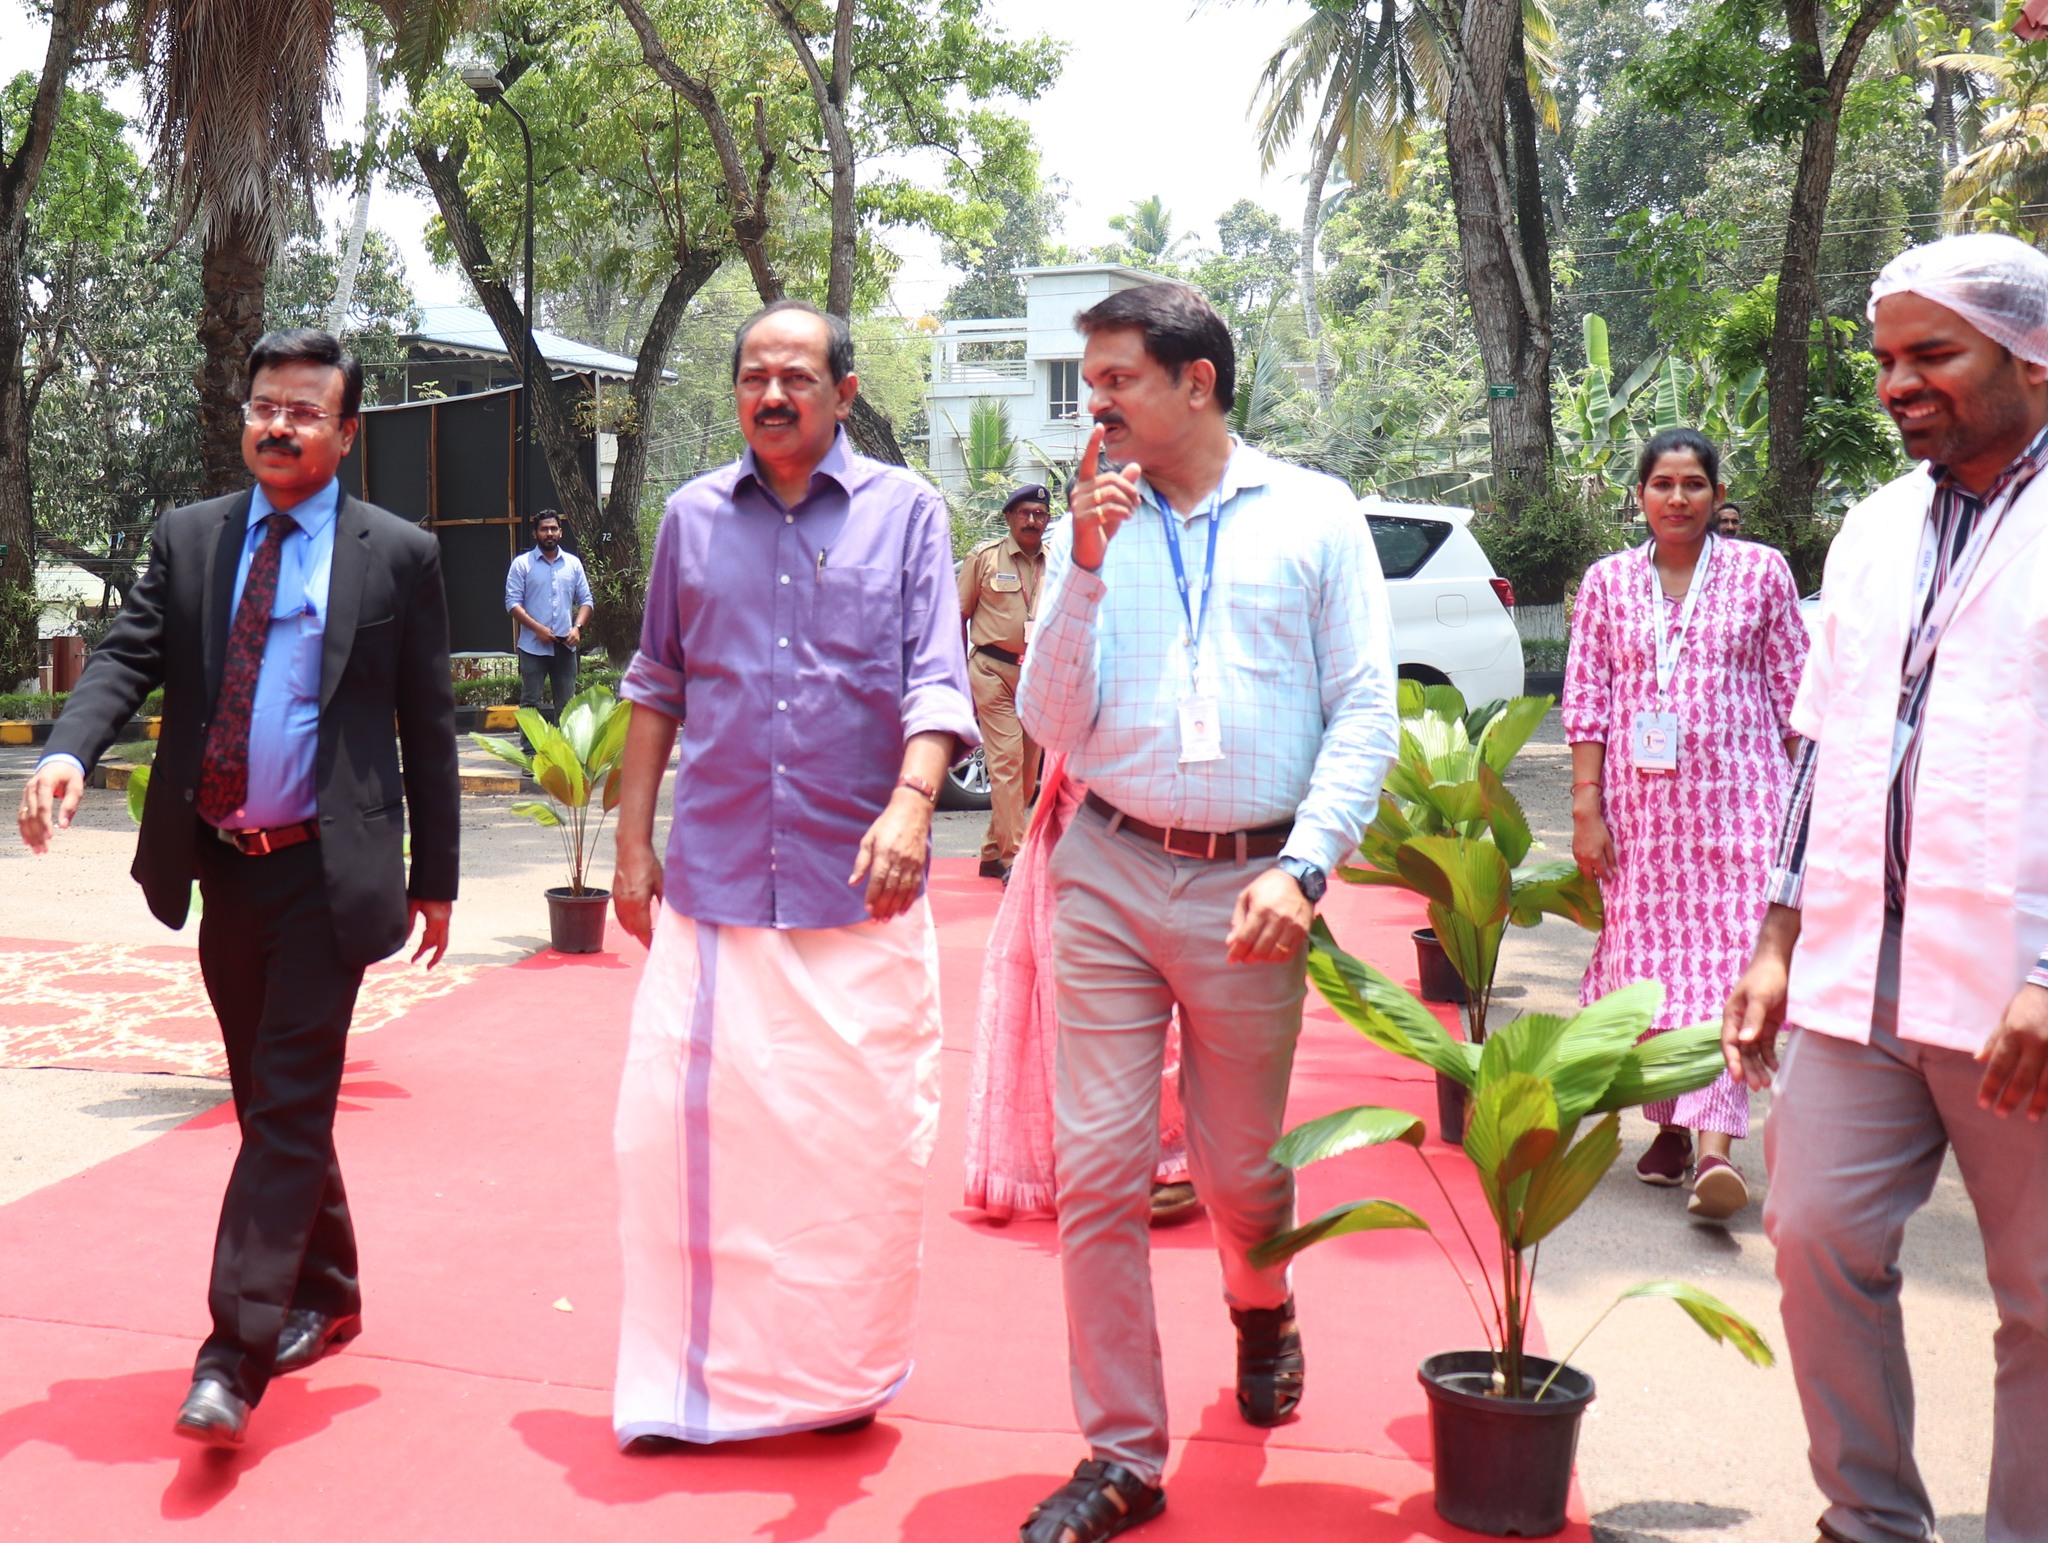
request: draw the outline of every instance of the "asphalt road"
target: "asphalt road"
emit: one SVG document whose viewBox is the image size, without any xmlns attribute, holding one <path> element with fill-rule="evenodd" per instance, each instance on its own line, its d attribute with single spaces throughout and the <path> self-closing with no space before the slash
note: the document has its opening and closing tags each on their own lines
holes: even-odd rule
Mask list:
<svg viewBox="0 0 2048 1543">
<path fill-rule="evenodd" d="M 1820 1505 L 1804 1463 L 1805 1438 L 1789 1368 L 1760 1372 L 1706 1339 L 1668 1302 L 1630 1302 L 1573 1356 L 1600 1386 L 1581 1433 L 1580 1472 L 1601 1543 L 1808 1543 Z M 1979 1543 L 1990 1440 L 1991 1338 L 1995 1323 L 1973 1215 L 1951 1162 L 1928 1206 L 1909 1228 L 1905 1257 L 1907 1334 L 1918 1379 L 1920 1463 L 1940 1510 L 1945 1543 Z M 1691 1223 L 1681 1193 L 1637 1184 L 1631 1170 L 1652 1129 L 1632 1115 L 1617 1170 L 1542 1251 L 1537 1304 L 1553 1347 L 1569 1345 L 1627 1285 L 1653 1278 L 1688 1278 L 1724 1297 L 1781 1345 L 1771 1251 L 1754 1207 L 1725 1227 Z M 48 1070 L 0 1071 L 0 1204 L 143 1142 L 226 1096 L 223 1084 L 199 1079 Z M 50 855 L 34 859 L 11 836 L 0 842 L 0 937 L 167 941 L 127 875 L 134 837 L 122 794 L 90 792 L 75 825 Z M 518 958 L 546 942 L 541 890 L 561 880 L 556 837 L 508 814 L 503 797 L 464 799 L 464 871 L 451 958 L 473 964 Z M 1552 918 L 1536 929 L 1512 931 L 1502 953 L 1499 1012 L 1572 1011 L 1591 938 Z M 1569 757 L 1553 715 L 1509 775 L 1539 839 L 1569 852 Z M 940 813 L 934 839 L 940 855 L 975 856 L 985 815 Z M 35 752 L 0 747 L 0 808 L 10 808 Z M 1765 1185 L 1759 1138 L 1740 1144 L 1736 1156 L 1759 1200 Z M 1399 1312 L 1399 1302 L 1372 1302 L 1372 1312 Z"/>
</svg>

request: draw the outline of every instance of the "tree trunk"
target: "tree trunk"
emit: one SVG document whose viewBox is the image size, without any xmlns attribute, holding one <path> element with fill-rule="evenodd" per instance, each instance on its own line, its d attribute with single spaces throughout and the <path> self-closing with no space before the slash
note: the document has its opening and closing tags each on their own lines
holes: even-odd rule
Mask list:
<svg viewBox="0 0 2048 1543">
<path fill-rule="evenodd" d="M 1322 323 L 1317 296 L 1317 250 L 1324 191 L 1340 137 L 1327 116 L 1319 126 L 1314 157 L 1310 168 L 1302 224 L 1300 286 L 1305 333 L 1313 355 L 1315 371 L 1315 389 L 1319 407 L 1326 413 L 1332 405 L 1334 387 L 1332 361 L 1322 335 Z"/>
<path fill-rule="evenodd" d="M 26 385 L 26 294 L 23 265 L 29 234 L 29 212 L 61 113 L 64 88 L 84 29 L 98 8 L 94 0 L 60 0 L 50 8 L 50 32 L 37 88 L 25 121 L 8 123 L 8 139 L 19 137 L 11 156 L 0 139 L 0 690 L 11 690 L 19 680 L 33 677 L 37 663 L 37 606 L 34 584 L 34 518 L 29 453 L 32 413 Z"/>
<path fill-rule="evenodd" d="M 1467 291 L 1488 388 L 1488 417 L 1496 502 L 1511 510 L 1548 487 L 1550 449 L 1549 370 L 1551 348 L 1547 294 L 1533 273 L 1521 272 L 1523 235 L 1517 231 L 1512 189 L 1507 185 L 1506 84 L 1520 23 L 1519 0 L 1467 0 L 1458 37 L 1462 64 L 1455 78 L 1446 125 L 1446 145 Z"/>
<path fill-rule="evenodd" d="M 359 174 L 349 235 L 337 271 L 336 287 L 328 318 L 328 330 L 338 336 L 342 335 L 359 270 L 366 237 L 374 176 L 374 164 L 366 154 L 363 168 Z M 364 119 L 366 138 L 374 136 L 378 125 L 381 94 L 378 52 L 374 44 L 364 37 L 366 106 Z"/>
<path fill-rule="evenodd" d="M 629 388 L 631 422 L 620 427 L 610 490 L 604 502 L 598 540 L 586 544 L 585 561 L 598 597 L 591 629 L 592 638 L 616 662 L 628 658 L 637 644 L 645 597 L 645 558 L 639 537 L 639 513 L 647 466 L 647 431 L 651 425 L 662 372 L 676 330 L 692 298 L 722 265 L 727 249 L 713 247 L 683 250 L 650 318 L 637 353 L 635 374 Z"/>
<path fill-rule="evenodd" d="M 1517 405 L 1528 395 L 1526 429 L 1540 435 L 1545 483 L 1554 446 L 1550 374 L 1553 350 L 1551 262 L 1535 104 L 1529 92 L 1522 7 L 1514 5 L 1514 38 L 1503 86 L 1507 102 L 1515 204 L 1515 227 L 1524 265 L 1532 277 L 1540 310 L 1539 325 L 1528 328 L 1517 378 Z"/>
<path fill-rule="evenodd" d="M 264 331 L 267 272 L 273 241 L 268 224 L 260 219 L 241 214 L 218 216 L 211 222 L 202 256 L 202 305 L 197 334 L 203 350 L 197 406 L 204 496 L 213 497 L 247 486 L 251 476 L 243 458 L 241 405 L 248 395 L 247 357 Z"/>
<path fill-rule="evenodd" d="M 1810 519 L 1823 470 L 1804 449 L 1812 324 L 1820 308 L 1818 271 L 1826 212 L 1837 155 L 1841 108 L 1861 55 L 1872 33 L 1895 8 L 1896 0 L 1868 0 L 1844 34 L 1834 62 L 1824 70 L 1820 47 L 1822 0 L 1790 0 L 1787 6 L 1788 30 L 1802 57 L 1801 85 L 1820 100 L 1803 133 L 1778 276 L 1776 311 L 1767 364 L 1769 400 L 1767 432 L 1769 470 L 1760 501 L 1767 517 L 1792 523 Z"/>
<path fill-rule="evenodd" d="M 529 356 L 529 327 L 511 287 L 494 275 L 498 272 L 459 181 L 461 154 L 453 151 L 446 157 L 427 144 L 415 144 L 414 155 L 434 195 L 452 243 L 482 307 L 490 317 L 513 358 L 538 357 L 537 350 Z M 594 532 L 601 527 L 597 496 L 583 468 L 571 401 L 543 364 L 528 388 L 528 421 L 542 449 L 564 520 L 577 532 Z"/>
</svg>

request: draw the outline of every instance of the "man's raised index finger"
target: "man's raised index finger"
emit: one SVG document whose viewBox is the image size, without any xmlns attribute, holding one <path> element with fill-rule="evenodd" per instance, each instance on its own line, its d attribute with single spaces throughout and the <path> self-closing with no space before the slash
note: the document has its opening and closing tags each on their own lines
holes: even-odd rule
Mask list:
<svg viewBox="0 0 2048 1543">
<path fill-rule="evenodd" d="M 1079 474 L 1082 480 L 1093 480 L 1099 473 L 1100 450 L 1105 434 L 1105 427 L 1099 422 L 1093 429 L 1087 442 L 1081 462 Z"/>
</svg>

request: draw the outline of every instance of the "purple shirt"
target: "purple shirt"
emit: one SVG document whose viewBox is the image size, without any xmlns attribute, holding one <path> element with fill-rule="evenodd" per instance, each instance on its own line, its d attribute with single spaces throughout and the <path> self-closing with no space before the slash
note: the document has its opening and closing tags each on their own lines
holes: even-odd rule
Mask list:
<svg viewBox="0 0 2048 1543">
<path fill-rule="evenodd" d="M 860 843 L 898 784 L 905 741 L 923 731 L 949 732 L 969 748 L 979 743 L 957 613 L 948 513 L 940 494 L 912 472 L 852 454 L 842 431 L 792 510 L 758 478 L 751 450 L 732 465 L 698 477 L 671 496 L 658 534 L 640 645 L 622 681 L 622 697 L 681 722 L 681 745 L 664 879 L 666 901 L 678 913 L 710 924 L 826 929 L 865 921 L 864 888 L 848 886 Z"/>
</svg>

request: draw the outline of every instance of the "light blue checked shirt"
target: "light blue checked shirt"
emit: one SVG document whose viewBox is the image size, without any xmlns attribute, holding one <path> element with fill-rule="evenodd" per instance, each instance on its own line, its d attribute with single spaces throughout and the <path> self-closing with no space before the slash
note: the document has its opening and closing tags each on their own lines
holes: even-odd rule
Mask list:
<svg viewBox="0 0 2048 1543">
<path fill-rule="evenodd" d="M 1211 518 L 1219 520 L 1214 581 L 1200 635 L 1204 691 L 1219 700 L 1223 756 L 1215 761 L 1180 763 L 1179 701 L 1194 690 L 1188 632 L 1156 494 L 1140 481 L 1147 503 L 1112 538 L 1099 574 L 1072 564 L 1070 520 L 1049 534 L 1046 590 L 1017 695 L 1020 719 L 1034 741 L 1071 756 L 1071 771 L 1116 808 L 1145 823 L 1201 831 L 1235 831 L 1295 821 L 1283 853 L 1329 871 L 1350 856 L 1377 806 L 1380 783 L 1399 742 L 1389 606 L 1377 554 L 1355 497 L 1341 481 L 1235 446 L 1217 494 L 1191 516 L 1177 516 L 1191 596 L 1199 594 Z"/>
</svg>

